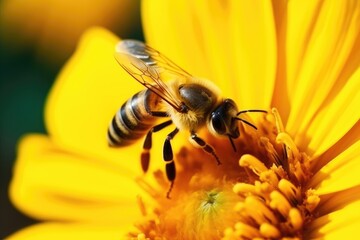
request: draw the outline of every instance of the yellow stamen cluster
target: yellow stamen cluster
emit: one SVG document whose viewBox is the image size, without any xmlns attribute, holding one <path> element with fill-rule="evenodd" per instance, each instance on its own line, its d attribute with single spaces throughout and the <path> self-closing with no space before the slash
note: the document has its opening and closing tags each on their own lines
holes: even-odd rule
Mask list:
<svg viewBox="0 0 360 240">
<path fill-rule="evenodd" d="M 272 113 L 263 118 L 258 124 L 259 128 L 255 135 L 245 130 L 239 143 L 243 151 L 231 159 L 226 150 L 221 159 L 230 159 L 221 166 L 216 166 L 209 161 L 207 155 L 199 152 L 185 149 L 178 156 L 178 160 L 181 166 L 173 193 L 173 198 L 169 200 L 162 196 L 166 189 L 159 193 L 153 188 L 149 191 L 158 203 L 151 214 L 147 214 L 144 203 L 140 200 L 140 206 L 145 217 L 144 221 L 137 225 L 141 232 L 132 234 L 133 239 L 275 239 L 301 239 L 306 237 L 306 226 L 314 218 L 313 213 L 318 205 L 320 200 L 315 191 L 305 186 L 311 177 L 309 157 L 298 149 L 292 139 L 284 130 L 278 113 L 274 108 Z M 156 172 L 156 178 L 162 188 L 166 187 L 163 174 Z M 235 158 L 239 159 L 237 167 L 233 164 L 237 160 Z"/>
<path fill-rule="evenodd" d="M 239 197 L 234 209 L 238 217 L 238 222 L 232 227 L 225 229 L 223 239 L 302 239 L 306 233 L 305 225 L 312 220 L 312 213 L 319 203 L 320 199 L 316 194 L 314 190 L 306 189 L 306 183 L 310 177 L 309 169 L 310 165 L 307 155 L 299 151 L 289 135 L 282 131 L 280 119 L 275 108 L 273 111 L 275 117 L 278 134 L 277 133 L 276 142 L 283 144 L 286 162 L 275 157 L 271 167 L 266 167 L 262 161 L 252 155 L 246 154 L 241 157 L 239 161 L 240 166 L 250 169 L 258 178 L 252 183 L 239 182 L 234 185 L 233 190 Z M 261 140 L 266 143 L 269 156 L 279 156 L 281 154 L 274 152 L 274 148 L 269 141 Z"/>
</svg>

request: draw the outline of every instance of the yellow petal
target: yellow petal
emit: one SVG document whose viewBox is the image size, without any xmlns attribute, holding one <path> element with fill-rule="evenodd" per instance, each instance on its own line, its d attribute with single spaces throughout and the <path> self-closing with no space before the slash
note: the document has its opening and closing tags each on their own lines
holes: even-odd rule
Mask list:
<svg viewBox="0 0 360 240">
<path fill-rule="evenodd" d="M 35 240 L 46 240 L 50 239 L 54 240 L 59 239 L 59 240 L 68 239 L 85 239 L 89 240 L 94 239 L 124 239 L 126 235 L 131 228 L 130 224 L 124 226 L 119 224 L 114 223 L 110 225 L 97 225 L 74 223 L 44 223 L 31 226 L 23 229 L 13 234 L 6 239 L 14 240 L 18 239 Z"/>
<path fill-rule="evenodd" d="M 326 102 L 319 113 L 314 118 L 307 130 L 307 136 L 312 136 L 308 145 L 309 152 L 313 152 L 313 155 L 318 155 L 322 153 L 337 142 L 342 137 L 359 121 L 360 117 L 359 104 L 360 106 L 360 68 L 359 68 L 334 98 L 331 102 Z M 305 145 L 307 140 L 300 136 L 294 139 L 298 145 L 303 146 Z"/>
<path fill-rule="evenodd" d="M 321 107 L 323 103 L 336 84 L 343 84 L 348 80 L 343 78 L 339 78 L 343 69 L 348 62 L 350 57 L 354 57 L 352 52 L 358 50 L 354 48 L 360 29 L 360 1 L 355 1 L 348 0 L 344 1 L 308 1 L 304 5 L 304 1 L 294 1 L 289 4 L 288 42 L 287 46 L 288 58 L 288 90 L 290 97 L 292 108 L 287 125 L 287 129 L 293 136 L 297 134 L 301 135 L 306 134 L 309 123 L 317 112 L 321 111 Z"/>
<path fill-rule="evenodd" d="M 230 60 L 235 62 L 229 65 L 234 68 L 228 70 L 236 73 L 233 86 L 237 91 L 237 98 L 240 108 L 267 109 L 270 105 L 274 87 L 277 64 L 277 54 L 275 22 L 272 1 L 239 1 L 235 0 L 230 3 L 234 6 L 229 6 L 230 11 L 229 20 L 230 29 L 229 40 L 229 56 Z M 223 41 L 223 37 L 220 26 L 217 38 Z"/>
<path fill-rule="evenodd" d="M 360 236 L 359 227 L 360 229 L 360 216 L 359 212 L 360 206 L 360 201 L 357 201 L 337 211 L 333 212 L 318 219 L 311 223 L 310 228 L 312 228 L 312 233 L 308 239 L 324 239 L 329 240 L 336 239 L 358 239 Z"/>
<path fill-rule="evenodd" d="M 318 194 L 324 194 L 338 191 L 352 187 L 360 184 L 360 154 L 359 156 L 360 148 L 360 141 L 358 141 L 344 151 L 322 168 L 318 173 L 314 175 L 310 184 L 310 188 L 317 188 Z"/>
<path fill-rule="evenodd" d="M 287 60 L 286 45 L 287 19 L 287 7 L 288 1 L 284 0 L 273 1 L 274 20 L 276 29 L 277 51 L 276 79 L 274 89 L 271 106 L 276 107 L 281 115 L 282 121 L 286 124 L 290 109 L 289 94 L 287 94 L 287 69 L 286 62 Z"/>
<path fill-rule="evenodd" d="M 352 52 L 355 51 L 354 46 L 360 30 L 360 1 L 348 1 L 331 1 L 319 2 L 311 1 L 310 14 L 300 9 L 304 1 L 293 2 L 290 6 L 289 15 L 288 36 L 289 40 L 287 45 L 289 60 L 289 73 L 288 77 L 289 85 L 289 93 L 293 93 L 291 100 L 292 110 L 289 117 L 287 128 L 288 131 L 295 136 L 297 134 L 302 135 L 306 133 L 309 123 L 338 80 L 346 82 L 347 79 L 339 79 L 342 70 Z M 305 24 L 299 21 L 306 17 Z M 295 35 L 291 30 L 301 32 Z"/>
<path fill-rule="evenodd" d="M 195 75 L 204 77 L 211 78 L 211 74 L 208 70 L 208 64 L 204 54 L 200 33 L 197 33 L 200 26 L 195 23 L 193 17 L 194 19 L 193 11 L 189 9 L 190 3 L 183 1 L 172 1 L 172 2 L 160 0 L 150 1 L 144 0 L 146 1 L 142 1 L 142 18 L 144 29 L 144 33 L 147 41 L 151 46 L 160 51 L 181 67 Z"/>
<path fill-rule="evenodd" d="M 291 93 L 295 90 L 296 78 L 300 71 L 299 69 L 303 60 L 304 51 L 305 51 L 308 43 L 308 39 L 311 34 L 312 28 L 318 16 L 322 1 L 317 0 L 313 1 L 298 1 L 292 1 L 287 3 L 286 36 L 286 45 L 285 45 L 287 56 L 286 67 L 288 82 L 288 89 L 289 97 L 292 97 Z"/>
<path fill-rule="evenodd" d="M 311 172 L 315 173 L 324 166 L 337 156 L 354 144 L 358 141 L 360 140 L 360 135 L 358 134 L 360 131 L 360 121 L 358 121 L 344 136 L 333 145 L 320 155 L 312 159 Z"/>
<path fill-rule="evenodd" d="M 229 1 L 225 2 L 213 1 L 202 1 L 188 2 L 180 1 L 170 2 L 158 0 L 160 1 L 143 1 L 143 20 L 145 28 L 145 34 L 149 43 L 163 52 L 194 75 L 207 78 L 215 82 L 226 96 L 233 98 L 238 102 L 241 108 L 266 108 L 270 105 L 275 77 L 276 59 L 276 45 L 275 30 L 271 3 L 269 1 L 263 2 L 249 1 Z M 248 27 L 250 22 L 252 27 Z"/>
<path fill-rule="evenodd" d="M 66 149 L 58 147 L 45 136 L 39 135 L 31 135 L 26 137 L 20 142 L 18 156 L 14 171 L 14 176 L 10 188 L 10 195 L 14 204 L 24 212 L 36 218 L 43 219 L 78 220 L 84 221 L 111 222 L 115 221 L 118 223 L 131 222 L 141 216 L 136 200 L 141 191 L 135 180 L 136 175 L 129 169 L 95 158 L 85 157 L 81 155 L 77 155 Z M 134 157 L 129 153 L 123 153 L 119 157 L 130 159 Z"/>
</svg>

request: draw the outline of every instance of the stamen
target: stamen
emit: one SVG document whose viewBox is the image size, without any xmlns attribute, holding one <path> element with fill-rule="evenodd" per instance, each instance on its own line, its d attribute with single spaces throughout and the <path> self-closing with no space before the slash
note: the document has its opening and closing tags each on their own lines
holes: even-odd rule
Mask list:
<svg viewBox="0 0 360 240">
<path fill-rule="evenodd" d="M 274 186 L 278 185 L 278 181 L 279 181 L 277 176 L 273 170 L 268 170 L 266 171 L 261 173 L 259 177 L 260 180 L 266 182 L 267 182 L 272 185 Z"/>
<path fill-rule="evenodd" d="M 267 208 L 260 202 L 255 200 L 254 197 L 249 197 L 245 199 L 245 202 L 247 210 L 252 219 L 259 225 L 264 222 L 268 222 L 269 221 L 266 217 L 264 212 L 260 211 Z M 267 214 L 271 216 L 271 212 L 267 211 Z"/>
<path fill-rule="evenodd" d="M 233 186 L 233 190 L 236 194 L 240 195 L 244 195 L 245 196 L 249 194 L 256 194 L 256 190 L 254 185 L 253 184 L 241 183 L 237 183 Z"/>
<path fill-rule="evenodd" d="M 249 239 L 253 239 L 257 237 L 261 237 L 261 235 L 258 229 L 249 225 L 245 224 L 241 222 L 239 222 L 235 224 L 235 235 L 241 237 L 247 238 Z"/>
<path fill-rule="evenodd" d="M 271 144 L 269 138 L 265 137 L 260 137 L 260 142 L 262 147 L 263 146 L 265 148 L 265 152 L 267 156 L 266 156 L 267 158 L 272 160 L 271 162 L 275 163 L 277 166 L 281 165 L 281 162 L 279 156 L 274 147 L 272 143 Z"/>
<path fill-rule="evenodd" d="M 289 181 L 285 179 L 281 179 L 279 182 L 278 187 L 279 189 L 289 201 L 293 202 L 297 202 L 296 203 L 301 201 L 301 194 L 298 188 L 297 188 Z"/>
<path fill-rule="evenodd" d="M 252 196 L 245 198 L 245 203 L 249 212 L 250 212 L 253 218 L 259 225 L 265 222 L 269 222 L 273 224 L 277 224 L 278 220 L 270 209 L 266 206 L 264 202 L 253 196 Z"/>
<path fill-rule="evenodd" d="M 255 183 L 256 191 L 258 194 L 259 195 L 261 194 L 266 195 L 270 193 L 273 189 L 273 188 L 268 182 L 264 182 L 256 181 Z"/>
<path fill-rule="evenodd" d="M 145 234 L 141 233 L 139 235 L 138 233 L 137 240 L 146 240 L 146 238 Z"/>
<path fill-rule="evenodd" d="M 306 193 L 305 206 L 306 208 L 309 212 L 313 212 L 314 210 L 318 205 L 320 201 L 320 197 L 316 194 L 315 190 L 309 189 Z"/>
<path fill-rule="evenodd" d="M 285 131 L 284 128 L 280 115 L 277 109 L 278 108 L 272 108 L 272 112 L 275 119 L 275 123 L 277 131 L 277 133 L 280 133 Z"/>
<path fill-rule="evenodd" d="M 247 215 L 245 203 L 241 201 L 241 202 L 236 203 L 235 207 L 234 208 L 235 211 L 241 213 L 245 212 Z"/>
<path fill-rule="evenodd" d="M 286 219 L 291 208 L 291 206 L 287 200 L 281 193 L 277 191 L 273 191 L 270 195 L 271 202 L 270 203 L 270 207 L 275 210 L 276 210 Z"/>
<path fill-rule="evenodd" d="M 242 167 L 247 167 L 251 169 L 255 174 L 259 176 L 261 173 L 268 170 L 264 164 L 259 160 L 255 157 L 249 154 L 246 154 L 242 156 L 239 161 L 239 165 Z"/>
<path fill-rule="evenodd" d="M 299 157 L 299 151 L 296 145 L 293 141 L 291 137 L 286 133 L 285 132 L 281 132 L 277 135 L 276 140 L 276 142 L 284 144 L 290 149 L 294 156 L 292 157 L 296 158 Z"/>
<path fill-rule="evenodd" d="M 268 223 L 264 223 L 260 225 L 260 231 L 263 236 L 267 238 L 279 238 L 281 235 L 280 231 L 275 226 Z"/>
<path fill-rule="evenodd" d="M 301 229 L 303 225 L 303 220 L 302 216 L 300 212 L 297 208 L 292 208 L 289 212 L 289 220 L 291 224 L 296 231 Z"/>
<path fill-rule="evenodd" d="M 212 165 L 204 165 L 203 156 L 197 154 L 178 154 L 176 159 L 179 164 L 176 191 L 176 196 L 169 201 L 164 199 L 163 192 L 159 195 L 157 187 L 151 187 L 138 179 L 139 184 L 159 202 L 158 207 L 150 211 L 139 196 L 138 201 L 141 212 L 147 220 L 147 224 L 138 227 L 142 234 L 133 234 L 134 239 L 152 239 L 164 237 L 171 240 L 176 236 L 180 236 L 184 239 L 219 239 L 223 233 L 223 239 L 300 239 L 305 236 L 301 229 L 306 230 L 314 217 L 313 212 L 319 205 L 320 199 L 316 192 L 307 188 L 311 175 L 308 156 L 299 150 L 290 135 L 286 133 L 277 109 L 273 107 L 272 111 L 273 115 L 267 114 L 262 124 L 257 124 L 259 130 L 257 134 L 246 134 L 246 138 L 235 141 L 229 136 L 230 141 L 233 149 L 238 151 L 234 158 L 241 155 L 239 162 L 240 168 L 232 165 L 224 164 L 226 168 L 215 168 L 217 172 L 212 172 Z M 166 190 L 168 183 L 163 172 L 159 170 L 154 176 L 159 187 Z M 149 221 L 149 213 L 152 218 Z"/>
</svg>

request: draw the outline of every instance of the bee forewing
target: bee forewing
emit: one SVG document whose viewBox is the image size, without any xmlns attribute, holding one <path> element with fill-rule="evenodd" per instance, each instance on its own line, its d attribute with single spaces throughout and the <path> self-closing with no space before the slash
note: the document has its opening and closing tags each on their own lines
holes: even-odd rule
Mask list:
<svg viewBox="0 0 360 240">
<path fill-rule="evenodd" d="M 141 75 L 145 72 L 146 72 L 148 67 L 147 66 L 144 62 L 130 55 L 123 53 L 117 53 L 116 51 L 115 56 L 115 57 L 117 61 L 126 71 L 130 73 L 130 72 L 136 75 Z"/>
<path fill-rule="evenodd" d="M 154 65 L 157 63 L 151 57 L 151 56 L 147 51 L 146 49 L 147 47 L 143 42 L 135 40 L 124 40 L 122 41 L 121 41 L 117 44 L 115 49 L 116 53 L 130 55 L 144 62 L 144 63 L 149 66 Z"/>
</svg>

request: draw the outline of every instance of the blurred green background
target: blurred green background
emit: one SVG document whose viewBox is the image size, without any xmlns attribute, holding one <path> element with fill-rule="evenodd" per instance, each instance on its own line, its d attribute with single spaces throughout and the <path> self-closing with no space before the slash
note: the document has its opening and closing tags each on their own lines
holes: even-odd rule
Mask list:
<svg viewBox="0 0 360 240">
<path fill-rule="evenodd" d="M 8 187 L 12 174 L 12 169 L 16 156 L 16 148 L 19 138 L 27 133 L 46 133 L 43 117 L 43 109 L 47 94 L 60 69 L 71 55 L 76 47 L 76 43 L 83 32 L 91 26 L 103 26 L 123 38 L 131 38 L 143 40 L 140 17 L 140 0 L 89 0 L 85 1 L 51 0 L 0 0 L 0 107 L 1 111 L 0 122 L 0 167 L 1 171 L 0 226 L 0 240 L 17 230 L 36 222 L 36 221 L 22 214 L 13 207 L 8 197 Z"/>
</svg>

